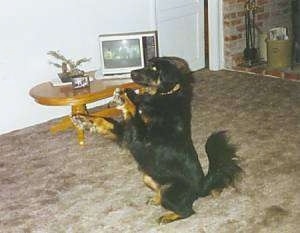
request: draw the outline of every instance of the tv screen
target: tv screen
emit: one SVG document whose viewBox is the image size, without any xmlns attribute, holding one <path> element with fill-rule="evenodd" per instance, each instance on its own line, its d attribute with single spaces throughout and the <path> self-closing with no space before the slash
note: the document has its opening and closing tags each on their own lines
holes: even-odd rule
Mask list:
<svg viewBox="0 0 300 233">
<path fill-rule="evenodd" d="M 103 78 L 112 76 L 116 77 L 120 74 L 121 76 L 126 74 L 130 76 L 130 72 L 135 69 L 143 68 L 149 59 L 158 55 L 157 50 L 156 36 L 156 32 L 136 32 L 138 33 L 111 34 L 99 35 L 100 49 L 100 65 Z"/>
<path fill-rule="evenodd" d="M 109 69 L 110 68 L 120 68 L 133 67 L 137 67 L 142 65 L 141 55 L 140 40 L 138 39 L 125 39 L 121 40 L 103 41 L 102 45 L 103 53 L 104 67 Z"/>
</svg>

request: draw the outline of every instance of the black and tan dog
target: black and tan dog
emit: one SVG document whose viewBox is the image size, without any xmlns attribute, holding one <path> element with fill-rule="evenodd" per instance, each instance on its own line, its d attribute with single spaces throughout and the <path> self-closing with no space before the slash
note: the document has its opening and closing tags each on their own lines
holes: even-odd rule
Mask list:
<svg viewBox="0 0 300 233">
<path fill-rule="evenodd" d="M 224 131 L 212 134 L 207 140 L 205 147 L 209 162 L 209 170 L 205 176 L 201 166 L 191 138 L 191 112 L 190 108 L 191 98 L 191 76 L 188 66 L 183 59 L 172 57 L 153 58 L 145 69 L 133 70 L 131 74 L 133 81 L 145 87 L 145 91 L 140 95 L 131 90 L 125 90 L 123 95 L 121 90 L 116 91 L 115 99 L 123 113 L 123 121 L 116 121 L 112 119 L 96 118 L 85 116 L 74 116 L 73 121 L 77 126 L 93 130 L 117 140 L 129 149 L 144 175 L 144 183 L 156 192 L 150 203 L 161 205 L 169 211 L 158 219 L 160 223 L 167 223 L 179 219 L 186 218 L 194 213 L 192 206 L 194 201 L 199 197 L 203 197 L 210 194 L 214 190 L 219 190 L 231 184 L 236 176 L 241 170 L 235 160 L 235 147 L 229 144 Z"/>
</svg>

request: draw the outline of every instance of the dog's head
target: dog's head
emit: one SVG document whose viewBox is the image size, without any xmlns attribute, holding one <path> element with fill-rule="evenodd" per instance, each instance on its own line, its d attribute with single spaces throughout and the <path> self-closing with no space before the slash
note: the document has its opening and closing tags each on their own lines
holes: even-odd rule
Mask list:
<svg viewBox="0 0 300 233">
<path fill-rule="evenodd" d="M 151 94 L 171 94 L 183 88 L 185 84 L 188 80 L 186 80 L 186 74 L 191 73 L 187 64 L 183 59 L 175 57 L 158 57 L 156 58 L 152 58 L 149 62 L 148 66 L 142 69 L 132 71 L 131 76 L 134 82 L 146 87 L 148 92 Z"/>
</svg>

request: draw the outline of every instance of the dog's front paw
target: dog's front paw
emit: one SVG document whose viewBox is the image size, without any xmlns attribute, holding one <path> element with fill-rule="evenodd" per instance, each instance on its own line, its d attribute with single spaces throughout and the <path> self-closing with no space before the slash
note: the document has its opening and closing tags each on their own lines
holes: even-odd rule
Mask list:
<svg viewBox="0 0 300 233">
<path fill-rule="evenodd" d="M 128 98 L 132 101 L 136 98 L 137 94 L 136 93 L 133 89 L 127 88 L 124 90 L 124 92 Z"/>
<path fill-rule="evenodd" d="M 134 116 L 136 111 L 136 107 L 135 106 L 132 102 L 128 96 L 128 95 L 132 95 L 135 94 L 133 90 L 127 89 L 123 90 L 125 89 L 116 88 L 114 92 L 112 100 L 109 102 L 109 106 L 112 107 L 114 107 L 122 112 L 123 116 L 124 119 L 127 120 Z"/>
<path fill-rule="evenodd" d="M 121 88 L 116 88 L 114 91 L 112 100 L 109 103 L 110 106 L 117 106 L 115 107 L 121 106 L 123 105 L 125 101 L 124 100 L 122 96 L 124 94 L 123 90 L 119 89 Z"/>
<path fill-rule="evenodd" d="M 95 126 L 86 116 L 82 115 L 74 115 L 70 117 L 72 118 L 71 119 L 75 127 L 80 129 L 83 130 L 87 130 L 91 132 L 95 132 L 96 131 L 96 127 Z"/>
</svg>

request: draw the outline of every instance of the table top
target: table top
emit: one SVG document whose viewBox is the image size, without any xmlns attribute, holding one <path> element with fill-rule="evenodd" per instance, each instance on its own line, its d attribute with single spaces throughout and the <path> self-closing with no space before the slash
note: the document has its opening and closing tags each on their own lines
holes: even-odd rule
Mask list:
<svg viewBox="0 0 300 233">
<path fill-rule="evenodd" d="M 134 83 L 129 79 L 111 79 L 109 80 L 94 80 L 90 82 L 90 87 L 81 88 L 77 89 L 73 89 L 71 84 L 66 85 L 62 86 L 53 86 L 51 82 L 46 82 L 39 84 L 31 89 L 29 93 L 35 100 L 37 102 L 43 105 L 59 106 L 64 105 L 72 105 L 85 104 L 94 102 L 98 100 L 104 99 L 112 96 L 114 91 L 116 87 L 138 89 L 140 86 Z"/>
</svg>

